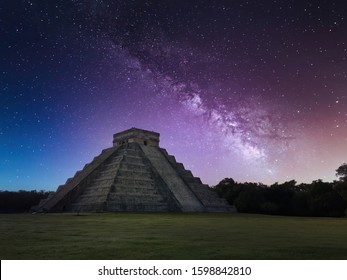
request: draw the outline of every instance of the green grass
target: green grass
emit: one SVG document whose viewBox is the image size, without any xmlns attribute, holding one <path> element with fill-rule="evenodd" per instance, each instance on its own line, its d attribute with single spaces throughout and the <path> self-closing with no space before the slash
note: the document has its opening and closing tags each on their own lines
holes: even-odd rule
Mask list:
<svg viewBox="0 0 347 280">
<path fill-rule="evenodd" d="M 207 214 L 177 214 L 96 213 L 83 215 L 67 214 L 47 214 L 43 215 L 17 214 L 0 214 L 0 259 L 347 259 L 347 218 L 312 218 L 253 215 Z"/>
</svg>

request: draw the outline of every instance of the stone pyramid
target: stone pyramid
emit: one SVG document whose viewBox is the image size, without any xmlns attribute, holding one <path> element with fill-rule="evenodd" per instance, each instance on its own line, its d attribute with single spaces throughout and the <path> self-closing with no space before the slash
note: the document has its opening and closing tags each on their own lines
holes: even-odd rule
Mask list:
<svg viewBox="0 0 347 280">
<path fill-rule="evenodd" d="M 236 212 L 235 208 L 222 199 L 198 178 L 193 176 L 191 171 L 185 169 L 182 163 L 177 163 L 174 156 L 169 155 L 165 149 L 159 147 L 159 133 L 134 128 L 127 130 L 114 135 L 113 147 L 103 150 L 101 154 L 93 159 L 91 163 L 87 164 L 63 185 L 58 187 L 57 191 L 39 203 L 36 210 L 40 212 L 60 212 L 64 211 L 77 212 L 95 212 L 136 211 L 163 212 L 170 211 L 193 212 Z"/>
</svg>

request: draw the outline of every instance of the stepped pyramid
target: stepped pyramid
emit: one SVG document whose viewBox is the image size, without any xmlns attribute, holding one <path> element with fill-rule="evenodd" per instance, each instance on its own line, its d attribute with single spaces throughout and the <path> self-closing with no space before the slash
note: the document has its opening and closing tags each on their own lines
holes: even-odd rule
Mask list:
<svg viewBox="0 0 347 280">
<path fill-rule="evenodd" d="M 127 130 L 114 135 L 113 147 L 103 150 L 101 154 L 93 159 L 91 163 L 87 164 L 63 185 L 58 187 L 57 191 L 44 200 L 37 206 L 36 211 L 43 212 L 81 211 L 92 212 L 138 211 L 161 212 L 171 211 L 192 212 L 236 212 L 235 208 L 222 199 L 206 185 L 202 184 L 200 179 L 192 175 L 191 171 L 185 169 L 182 163 L 177 163 L 174 156 L 169 155 L 165 149 L 159 147 L 159 133 L 133 128 Z"/>
</svg>

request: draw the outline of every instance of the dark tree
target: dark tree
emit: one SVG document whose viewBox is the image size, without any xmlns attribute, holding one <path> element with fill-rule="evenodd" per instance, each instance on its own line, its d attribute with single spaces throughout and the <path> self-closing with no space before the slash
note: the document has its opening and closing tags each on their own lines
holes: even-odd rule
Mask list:
<svg viewBox="0 0 347 280">
<path fill-rule="evenodd" d="M 270 213 L 268 210 L 263 213 L 265 213 L 281 215 L 288 215 L 292 214 L 292 199 L 294 195 L 296 186 L 296 182 L 297 181 L 293 180 L 280 184 L 277 183 L 269 187 L 262 188 L 265 195 L 265 197 L 267 201 L 273 203 L 271 204 L 267 203 L 266 205 L 267 207 L 272 206 L 272 210 L 276 212 Z M 273 206 L 277 205 L 277 209 Z"/>
<path fill-rule="evenodd" d="M 308 191 L 304 191 L 304 190 L 301 191 L 297 190 L 294 194 L 292 198 L 291 205 L 292 210 L 291 215 L 300 216 L 310 216 L 309 205 L 309 196 L 310 198 Z"/>
<path fill-rule="evenodd" d="M 339 169 L 336 169 L 336 176 L 341 178 L 340 179 L 340 180 L 345 181 L 347 181 L 347 163 L 343 163 L 342 165 L 337 168 Z"/>
<path fill-rule="evenodd" d="M 334 184 L 335 184 L 334 187 L 334 191 L 335 189 L 338 194 L 339 192 L 339 194 L 344 200 L 346 204 L 347 207 L 347 180 L 343 180 L 345 181 L 335 181 Z"/>
<path fill-rule="evenodd" d="M 220 196 L 225 198 L 229 203 L 234 205 L 239 212 L 248 213 L 254 213 L 276 215 L 313 216 L 344 216 L 347 205 L 347 181 L 336 181 L 332 183 L 327 183 L 320 180 L 314 181 L 310 184 L 303 184 L 297 185 L 294 180 L 280 184 L 276 183 L 269 187 L 259 183 L 239 183 L 230 178 L 226 178 L 213 188 Z"/>
<path fill-rule="evenodd" d="M 220 195 L 218 196 L 225 198 L 228 202 L 230 204 L 234 204 L 234 201 L 235 199 L 238 195 L 240 191 L 237 185 L 233 179 L 231 178 L 226 178 L 219 182 L 219 184 L 214 187 L 215 191 Z"/>
<path fill-rule="evenodd" d="M 16 192 L 12 191 L 0 191 L 0 212 L 5 213 L 13 213 L 26 212 L 30 211 L 31 207 L 37 205 L 40 201 L 48 196 L 49 192 L 39 191 L 32 190 L 34 191 L 27 191 L 21 190 Z"/>
<path fill-rule="evenodd" d="M 234 201 L 235 206 L 239 212 L 250 213 L 261 213 L 262 208 L 260 207 L 266 202 L 263 196 L 261 189 L 255 184 L 247 184 L 247 183 L 243 186 L 242 190 Z"/>
<path fill-rule="evenodd" d="M 345 208 L 345 202 L 341 196 L 335 191 L 331 183 L 326 183 L 321 180 L 317 180 L 312 183 L 310 187 L 309 209 L 312 216 L 343 216 Z"/>
</svg>

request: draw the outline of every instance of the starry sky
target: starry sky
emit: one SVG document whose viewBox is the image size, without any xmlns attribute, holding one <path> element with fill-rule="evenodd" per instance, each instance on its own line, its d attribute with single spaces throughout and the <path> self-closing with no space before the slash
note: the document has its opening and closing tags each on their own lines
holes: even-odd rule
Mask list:
<svg viewBox="0 0 347 280">
<path fill-rule="evenodd" d="M 295 179 L 299 182 L 310 182 L 317 179 L 331 181 L 335 179 L 335 169 L 347 160 L 347 1 L 278 0 L 266 1 L 206 1 L 158 1 L 134 0 L 120 1 L 64 0 L 56 1 L 34 0 L 1 0 L 0 8 L 0 190 L 37 189 L 54 190 L 104 149 L 111 146 L 113 134 L 132 127 L 156 131 L 161 134 L 161 146 L 165 148 L 205 183 L 213 185 L 228 176 L 240 182 L 262 182 L 268 184 Z"/>
</svg>

